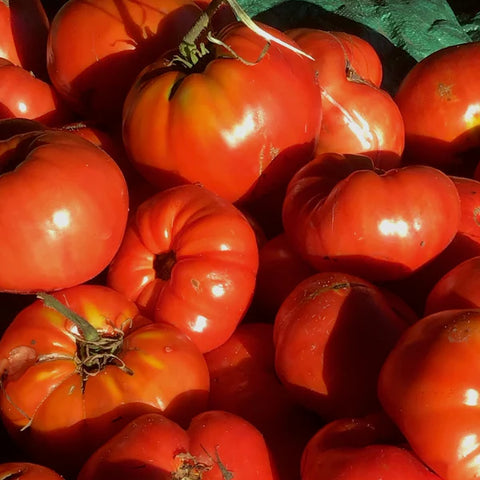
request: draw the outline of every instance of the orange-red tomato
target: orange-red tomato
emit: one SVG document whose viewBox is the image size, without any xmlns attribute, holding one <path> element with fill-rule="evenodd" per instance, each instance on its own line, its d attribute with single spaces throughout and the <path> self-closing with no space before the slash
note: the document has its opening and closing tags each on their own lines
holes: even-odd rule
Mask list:
<svg viewBox="0 0 480 480">
<path fill-rule="evenodd" d="M 64 477 L 49 468 L 42 465 L 28 462 L 9 462 L 0 464 L 0 477 L 4 480 L 62 480 Z"/>
<path fill-rule="evenodd" d="M 0 395 L 0 412 L 3 422 L 12 438 L 31 458 L 64 474 L 73 475 L 91 453 L 128 422 L 144 412 L 160 412 L 186 426 L 192 417 L 206 408 L 209 389 L 209 372 L 202 354 L 189 338 L 171 325 L 155 323 L 140 315 L 135 304 L 119 293 L 105 286 L 86 284 L 55 292 L 54 298 L 91 325 L 87 328 L 71 320 L 71 314 L 39 299 L 19 312 L 0 339 L 0 367 L 2 374 L 2 391 Z"/>
</svg>

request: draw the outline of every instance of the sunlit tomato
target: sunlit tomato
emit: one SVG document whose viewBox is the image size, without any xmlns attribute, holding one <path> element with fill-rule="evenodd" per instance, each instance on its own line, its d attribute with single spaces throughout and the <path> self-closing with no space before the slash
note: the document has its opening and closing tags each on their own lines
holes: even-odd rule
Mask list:
<svg viewBox="0 0 480 480">
<path fill-rule="evenodd" d="M 0 57 L 26 69 L 44 80 L 48 79 L 46 68 L 46 59 L 45 55 L 47 39 L 50 23 L 41 0 L 1 0 L 0 5 Z"/>
<path fill-rule="evenodd" d="M 451 242 L 458 230 L 461 214 L 459 194 L 451 178 L 439 170 L 428 166 L 408 166 L 383 172 L 375 170 L 359 157 L 335 154 L 324 154 L 317 157 L 297 172 L 290 182 L 283 207 L 283 220 L 285 231 L 293 247 L 309 262 L 319 270 L 331 269 L 349 272 L 374 281 L 392 280 L 407 276 L 435 257 Z"/>
<path fill-rule="evenodd" d="M 364 415 L 376 411 L 379 407 L 376 391 L 378 373 L 386 356 L 408 324 L 390 306 L 387 299 L 377 287 L 363 279 L 346 274 L 323 272 L 314 275 L 300 282 L 287 297 L 279 309 L 274 323 L 275 369 L 281 381 L 299 403 L 314 411 L 327 420 L 348 416 Z"/>
<path fill-rule="evenodd" d="M 477 80 L 480 72 L 480 42 L 471 42 L 441 49 L 433 53 L 415 65 L 404 78 L 395 96 L 395 100 L 399 107 L 404 120 L 406 137 L 404 161 L 410 163 L 420 163 L 434 166 L 452 174 L 470 176 L 479 161 L 480 135 L 480 85 Z M 426 111 L 432 113 L 426 121 Z"/>
<path fill-rule="evenodd" d="M 0 412 L 5 426 L 16 443 L 34 459 L 63 473 L 73 474 L 94 450 L 131 420 L 141 414 L 156 411 L 184 424 L 188 423 L 193 416 L 206 408 L 209 388 L 209 374 L 204 358 L 192 341 L 173 326 L 152 322 L 138 313 L 137 307 L 118 292 L 100 285 L 81 285 L 57 292 L 54 296 L 64 307 L 60 308 L 49 300 L 37 300 L 20 312 L 5 331 L 0 341 L 0 365 L 2 373 L 2 391 L 0 397 Z"/>
<path fill-rule="evenodd" d="M 188 69 L 180 63 L 171 65 L 170 57 L 163 58 L 143 70 L 127 95 L 123 116 L 123 135 L 126 147 L 134 163 L 145 178 L 162 188 L 184 182 L 198 182 L 232 202 L 252 196 L 260 196 L 272 190 L 283 188 L 294 171 L 311 157 L 321 123 L 321 101 L 313 61 L 273 42 L 268 45 L 265 39 L 241 23 L 233 23 L 216 34 L 217 40 L 222 43 L 206 41 L 203 45 L 210 53 L 201 57 L 196 65 Z M 298 49 L 290 38 L 274 28 L 262 26 L 272 35 Z"/>
<path fill-rule="evenodd" d="M 209 408 L 228 411 L 239 415 L 249 421 L 261 431 L 271 449 L 275 461 L 279 468 L 279 478 L 283 480 L 299 479 L 299 468 L 300 456 L 307 441 L 321 424 L 320 419 L 303 409 L 292 399 L 287 391 L 277 378 L 274 365 L 273 324 L 269 323 L 252 322 L 240 324 L 228 340 L 220 346 L 204 355 L 209 369 L 211 382 L 209 401 Z"/>
<path fill-rule="evenodd" d="M 423 318 L 408 328 L 386 359 L 379 376 L 379 397 L 385 410 L 397 425 L 416 454 L 444 480 L 476 480 L 480 474 L 480 423 L 478 415 L 480 392 L 479 378 L 480 326 L 480 309 L 456 309 L 437 312 Z"/>
<path fill-rule="evenodd" d="M 240 211 L 229 202 L 199 185 L 187 184 L 158 192 L 140 205 L 134 213 L 128 225 L 120 248 L 108 269 L 107 284 L 137 303 L 145 314 L 149 317 L 175 325 L 195 342 L 203 353 L 222 344 L 233 332 L 245 313 L 253 296 L 258 265 L 258 251 L 255 234 L 249 222 Z"/>
<path fill-rule="evenodd" d="M 53 290 L 73 286 L 91 279 L 103 270 L 112 259 L 121 243 L 128 215 L 128 193 L 125 180 L 120 169 L 110 156 L 90 142 L 70 133 L 55 131 L 45 131 L 15 136 L 0 142 L 0 229 L 2 233 L 0 241 L 0 290 L 16 292 L 34 292 L 40 290 Z"/>
<path fill-rule="evenodd" d="M 96 451 L 85 464 L 77 478 L 81 480 L 103 480 L 107 479 L 130 480 L 169 480 L 173 479 L 224 480 L 274 480 L 278 478 L 268 447 L 259 431 L 243 418 L 228 412 L 209 410 L 195 416 L 186 430 L 158 413 L 140 416 Z"/>
<path fill-rule="evenodd" d="M 9 462 L 0 464 L 0 478 L 4 480 L 62 480 L 63 477 L 51 469 L 42 465 L 28 462 Z"/>
<path fill-rule="evenodd" d="M 32 73 L 17 65 L 7 60 L 0 58 L 0 119 L 19 117 L 34 120 L 50 126 L 58 126 L 73 119 L 73 115 L 65 105 L 62 100 L 52 86 L 42 79 L 35 77 Z"/>
<path fill-rule="evenodd" d="M 404 128 L 402 116 L 396 104 L 390 95 L 376 84 L 381 76 L 381 62 L 373 47 L 365 41 L 352 35 L 330 32 L 312 28 L 297 28 L 287 32 L 301 48 L 315 58 L 322 99 L 323 118 L 316 153 L 332 152 L 356 154 L 364 154 L 372 158 L 377 167 L 387 169 L 400 166 L 404 145 Z M 369 74 L 374 78 L 373 83 L 369 78 Z M 375 71 L 380 68 L 380 75 Z"/>
<path fill-rule="evenodd" d="M 105 123 L 120 123 L 121 115 L 124 98 L 139 71 L 165 51 L 175 47 L 201 13 L 201 9 L 189 0 L 98 0 L 93 1 L 81 0 L 70 0 L 60 9 L 51 22 L 47 47 L 47 65 L 50 78 L 56 89 L 83 118 L 96 120 Z"/>
</svg>

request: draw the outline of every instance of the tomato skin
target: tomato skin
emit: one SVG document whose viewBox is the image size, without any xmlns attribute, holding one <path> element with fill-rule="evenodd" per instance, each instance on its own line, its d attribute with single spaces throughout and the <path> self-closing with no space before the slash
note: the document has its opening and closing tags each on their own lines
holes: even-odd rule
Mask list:
<svg viewBox="0 0 480 480">
<path fill-rule="evenodd" d="M 203 187 L 191 183 L 159 192 L 148 199 L 139 206 L 127 227 L 122 244 L 108 269 L 107 284 L 137 303 L 146 315 L 158 321 L 164 321 L 174 325 L 189 336 L 204 353 L 222 344 L 232 333 L 245 314 L 253 296 L 258 265 L 258 249 L 253 228 L 243 214 L 229 202 Z"/>
<path fill-rule="evenodd" d="M 299 403 L 319 414 L 325 420 L 331 420 L 345 416 L 360 416 L 376 411 L 379 407 L 376 389 L 378 373 L 386 355 L 409 324 L 391 308 L 387 299 L 378 288 L 369 282 L 352 275 L 333 272 L 322 272 L 309 277 L 297 285 L 287 297 L 279 309 L 274 324 L 275 368 L 280 380 Z"/>
<path fill-rule="evenodd" d="M 370 168 L 359 167 L 358 157 L 335 154 L 325 154 L 317 157 L 300 169 L 290 181 L 283 207 L 283 220 L 285 231 L 292 245 L 306 260 L 319 270 L 345 271 L 373 281 L 384 281 L 406 277 L 440 253 L 452 240 L 457 232 L 461 214 L 461 206 L 458 192 L 452 180 L 445 174 L 436 168 L 420 165 L 407 166 L 382 173 Z"/>
<path fill-rule="evenodd" d="M 383 407 L 402 432 L 415 453 L 444 480 L 468 480 L 478 478 L 479 472 L 480 447 L 477 441 L 480 427 L 477 412 L 479 386 L 478 357 L 480 338 L 480 309 L 457 309 L 440 311 L 424 317 L 408 329 L 387 357 L 379 377 L 378 392 Z"/>
<path fill-rule="evenodd" d="M 301 48 L 315 58 L 318 74 L 318 81 L 322 97 L 322 124 L 317 146 L 315 151 L 317 155 L 322 153 L 331 152 L 368 155 L 372 159 L 377 167 L 384 169 L 399 167 L 404 147 L 405 136 L 403 120 L 399 109 L 392 97 L 378 86 L 382 73 L 382 66 L 379 58 L 372 46 L 365 41 L 353 35 L 325 31 L 313 28 L 296 28 L 288 32 L 289 36 L 295 40 Z"/>
<path fill-rule="evenodd" d="M 3 390 L 0 399 L 0 411 L 4 424 L 12 439 L 35 460 L 68 475 L 73 474 L 93 451 L 129 421 L 141 414 L 154 411 L 161 413 L 183 424 L 187 424 L 193 416 L 206 408 L 209 388 L 209 374 L 204 358 L 196 347 L 186 336 L 170 325 L 155 323 L 140 315 L 135 304 L 108 287 L 84 284 L 54 293 L 55 297 L 84 318 L 98 330 L 115 337 L 114 331 L 124 332 L 121 347 L 105 367 L 87 370 L 87 379 L 82 382 L 82 371 L 77 360 L 83 358 L 77 347 L 79 329 L 64 316 L 37 300 L 20 312 L 5 331 L 0 341 L 0 364 L 3 375 Z M 131 370 L 129 374 L 123 366 Z"/>
<path fill-rule="evenodd" d="M 477 80 L 480 69 L 480 42 L 473 42 L 444 48 L 433 53 L 415 65 L 402 81 L 394 98 L 401 111 L 405 126 L 406 141 L 404 159 L 405 163 L 421 163 L 437 167 L 450 174 L 462 176 L 471 176 L 478 163 L 478 148 L 480 144 L 479 126 L 480 120 L 478 105 L 480 98 L 480 87 Z M 425 122 L 425 115 L 427 110 L 435 113 Z"/>
<path fill-rule="evenodd" d="M 9 462 L 0 464 L 0 477 L 3 479 L 10 479 L 8 478 L 23 480 L 62 480 L 64 477 L 58 474 L 54 471 L 42 465 L 26 462 Z"/>
<path fill-rule="evenodd" d="M 270 191 L 284 187 L 294 171 L 311 157 L 321 123 L 321 101 L 312 61 L 272 42 L 263 57 L 257 61 L 265 46 L 265 40 L 238 21 L 221 30 L 216 37 L 230 46 L 238 56 L 256 64 L 246 65 L 222 47 L 207 44 L 213 57 L 201 73 L 189 72 L 175 66 L 167 67 L 169 59 L 164 58 L 144 69 L 133 85 L 126 99 L 123 114 L 123 135 L 126 148 L 139 171 L 150 181 L 161 188 L 187 182 L 197 182 L 232 202 L 260 197 Z M 294 42 L 281 32 L 268 26 L 261 26 L 270 33 L 295 46 Z"/>
<path fill-rule="evenodd" d="M 74 110 L 84 118 L 107 125 L 119 123 L 124 99 L 127 92 L 140 70 L 154 60 L 163 52 L 175 47 L 201 13 L 201 9 L 194 3 L 188 0 L 141 0 L 126 0 L 119 3 L 115 0 L 97 0 L 93 3 L 82 0 L 69 0 L 57 13 L 52 20 L 47 43 L 47 65 L 49 76 L 56 89 Z"/>
<path fill-rule="evenodd" d="M 12 161 L 20 164 L 13 170 L 0 175 L 0 224 L 3 234 L 0 241 L 0 290 L 25 293 L 42 290 L 49 291 L 73 286 L 91 279 L 103 270 L 112 259 L 121 243 L 128 216 L 128 192 L 124 176 L 112 158 L 99 148 L 73 134 L 54 131 L 36 132 L 8 153 L 13 156 Z M 8 149 L 10 140 L 6 140 L 0 147 Z"/>
<path fill-rule="evenodd" d="M 59 126 L 73 119 L 73 115 L 55 90 L 50 84 L 34 75 L 22 67 L 4 59 L 0 59 L 0 118 L 25 118 L 38 121 L 45 125 L 52 126 Z"/>
<path fill-rule="evenodd" d="M 85 464 L 79 474 L 77 480 L 103 480 L 107 478 L 115 478 L 121 480 L 169 480 L 173 478 L 184 478 L 178 474 L 182 455 L 196 457 L 190 459 L 203 465 L 202 475 L 185 478 L 200 478 L 204 480 L 222 480 L 226 478 L 234 478 L 238 480 L 278 480 L 276 469 L 271 460 L 268 448 L 259 431 L 243 418 L 227 412 L 208 410 L 194 417 L 186 431 L 160 414 L 152 414 L 140 416 L 95 452 Z M 227 472 L 234 476 L 229 477 Z"/>
</svg>

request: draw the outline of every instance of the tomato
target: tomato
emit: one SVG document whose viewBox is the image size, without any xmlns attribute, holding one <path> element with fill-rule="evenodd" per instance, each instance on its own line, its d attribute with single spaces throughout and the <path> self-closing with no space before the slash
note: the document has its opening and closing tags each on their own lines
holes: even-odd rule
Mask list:
<svg viewBox="0 0 480 480">
<path fill-rule="evenodd" d="M 17 117 L 35 120 L 46 125 L 53 126 L 58 126 L 72 120 L 73 115 L 63 102 L 53 87 L 45 81 L 36 77 L 29 71 L 20 66 L 14 64 L 8 60 L 0 59 L 0 119 Z"/>
<path fill-rule="evenodd" d="M 381 81 L 382 67 L 380 60 L 372 46 L 365 41 L 353 35 L 325 31 L 313 28 L 296 28 L 288 32 L 301 48 L 315 58 L 322 99 L 323 116 L 321 129 L 316 150 L 317 154 L 328 152 L 364 154 L 372 158 L 377 167 L 387 169 L 400 166 L 404 145 L 404 128 L 402 116 L 392 97 L 375 83 Z"/>
<path fill-rule="evenodd" d="M 477 80 L 480 70 L 480 42 L 472 42 L 439 49 L 415 65 L 407 74 L 401 83 L 394 98 L 404 118 L 406 140 L 404 162 L 428 164 L 439 168 L 448 173 L 463 176 L 471 176 L 479 160 L 480 134 L 480 86 Z M 428 117 L 426 122 L 426 112 L 432 112 Z"/>
<path fill-rule="evenodd" d="M 0 57 L 31 72 L 43 80 L 48 80 L 45 52 L 50 23 L 41 0 L 22 0 L 8 1 L 2 0 L 0 4 Z"/>
<path fill-rule="evenodd" d="M 5 426 L 14 441 L 35 460 L 62 473 L 73 474 L 93 451 L 129 421 L 141 414 L 156 411 L 186 425 L 194 415 L 206 409 L 209 387 L 209 374 L 204 358 L 192 341 L 171 325 L 154 323 L 139 314 L 136 306 L 119 293 L 105 286 L 84 284 L 57 292 L 53 297 L 69 309 L 66 313 L 56 305 L 39 299 L 21 311 L 13 320 L 0 339 L 0 365 L 2 373 L 2 391 L 0 397 L 0 413 Z M 88 328 L 73 320 L 71 311 L 91 324 Z"/>
<path fill-rule="evenodd" d="M 355 276 L 333 272 L 322 272 L 309 277 L 298 284 L 287 297 L 279 309 L 274 324 L 275 368 L 280 380 L 299 403 L 316 412 L 326 421 L 346 416 L 364 415 L 377 410 L 379 406 L 376 390 L 378 373 L 385 358 L 401 334 L 409 324 L 391 308 L 387 299 L 378 288 L 369 282 Z"/>
<path fill-rule="evenodd" d="M 93 2 L 82 0 L 69 0 L 53 17 L 47 43 L 47 65 L 49 76 L 56 89 L 74 110 L 81 114 L 83 118 L 97 121 L 103 124 L 119 124 L 124 98 L 139 71 L 165 51 L 175 47 L 201 13 L 201 9 L 194 3 L 188 0 L 124 0 L 120 2 L 113 0 L 97 0 Z"/>
<path fill-rule="evenodd" d="M 233 332 L 249 306 L 253 295 L 258 264 L 258 251 L 255 234 L 250 224 L 240 211 L 227 201 L 199 185 L 187 184 L 159 192 L 148 199 L 138 207 L 127 227 L 122 244 L 108 269 L 107 284 L 137 303 L 147 316 L 173 324 L 189 336 L 204 353 L 222 344 Z"/>
<path fill-rule="evenodd" d="M 239 415 L 253 424 L 262 432 L 272 452 L 273 457 L 279 468 L 279 478 L 283 480 L 293 480 L 299 477 L 299 466 L 301 453 L 309 437 L 314 433 L 321 423 L 319 419 L 302 408 L 290 397 L 287 391 L 277 378 L 274 365 L 273 324 L 269 323 L 254 322 L 240 324 L 228 340 L 217 348 L 204 354 L 210 374 L 210 387 L 209 405 L 211 409 L 228 411 Z"/>
<path fill-rule="evenodd" d="M 70 133 L 53 131 L 46 131 L 14 136 L 0 143 L 1 156 L 0 195 L 0 228 L 3 233 L 0 240 L 0 290 L 26 293 L 41 290 L 53 290 L 73 286 L 91 279 L 107 267 L 119 247 L 124 233 L 128 214 L 128 193 L 125 180 L 120 169 L 110 156 L 90 142 Z"/>
<path fill-rule="evenodd" d="M 440 170 L 428 166 L 414 165 L 379 173 L 359 157 L 336 154 L 324 154 L 317 157 L 297 172 L 290 182 L 283 207 L 283 220 L 285 231 L 293 247 L 310 263 L 319 270 L 339 270 L 349 272 L 373 281 L 384 281 L 406 277 L 439 254 L 453 239 L 458 230 L 461 214 L 461 206 L 458 192 L 452 180 Z"/>
<path fill-rule="evenodd" d="M 471 480 L 478 478 L 480 470 L 480 425 L 477 413 L 479 397 L 479 374 L 478 370 L 480 346 L 480 309 L 456 309 L 440 311 L 424 317 L 409 327 L 387 357 L 380 372 L 378 388 L 379 397 L 386 412 L 397 425 L 416 454 L 444 480 Z"/>
<path fill-rule="evenodd" d="M 7 480 L 11 479 L 22 480 L 62 480 L 64 477 L 58 474 L 54 471 L 45 466 L 28 462 L 8 462 L 0 464 L 0 478 Z"/>
<path fill-rule="evenodd" d="M 278 478 L 275 465 L 271 461 L 269 450 L 260 432 L 243 418 L 228 412 L 209 410 L 195 416 L 186 430 L 162 415 L 154 413 L 140 416 L 102 446 L 90 457 L 80 472 L 77 480 L 104 480 L 111 477 L 120 480 L 161 480 L 184 479 L 221 480 L 229 479 L 242 480 L 273 480 Z"/>
<path fill-rule="evenodd" d="M 232 202 L 261 197 L 271 191 L 284 188 L 292 173 L 311 158 L 321 123 L 321 100 L 312 61 L 272 41 L 269 46 L 265 39 L 241 23 L 234 22 L 214 35 L 223 44 L 206 41 L 201 44 L 209 52 L 200 58 L 198 63 L 190 68 L 174 63 L 176 58 L 164 57 L 144 69 L 137 78 L 126 99 L 123 114 L 123 136 L 126 148 L 134 164 L 147 179 L 161 188 L 188 182 L 197 182 Z M 276 29 L 261 25 L 272 35 L 298 49 L 292 40 Z"/>
</svg>

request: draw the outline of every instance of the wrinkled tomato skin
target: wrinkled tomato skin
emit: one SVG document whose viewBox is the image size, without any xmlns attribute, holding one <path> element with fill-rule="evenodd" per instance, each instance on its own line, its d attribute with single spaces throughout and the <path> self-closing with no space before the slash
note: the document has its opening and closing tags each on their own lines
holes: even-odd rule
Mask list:
<svg viewBox="0 0 480 480">
<path fill-rule="evenodd" d="M 352 35 L 324 31 L 312 28 L 296 28 L 288 32 L 289 36 L 295 40 L 301 48 L 315 58 L 318 74 L 318 81 L 322 97 L 322 125 L 316 149 L 316 154 L 331 152 L 368 155 L 379 169 L 399 168 L 404 147 L 404 128 L 402 116 L 393 98 L 376 84 L 381 78 L 381 63 L 373 47 L 363 40 Z M 380 63 L 380 74 L 377 72 Z"/>
<path fill-rule="evenodd" d="M 478 155 L 480 144 L 480 117 L 478 107 L 480 99 L 480 86 L 477 80 L 480 72 L 480 42 L 473 42 L 444 48 L 433 53 L 415 65 L 407 74 L 401 83 L 394 98 L 404 118 L 406 141 L 403 162 L 408 163 L 420 163 L 433 166 L 453 175 L 471 176 L 478 163 Z M 435 112 L 425 121 L 425 111 Z"/>
<path fill-rule="evenodd" d="M 322 419 L 330 421 L 341 417 L 366 415 L 380 409 L 376 391 L 377 379 L 383 361 L 402 333 L 409 324 L 392 309 L 387 299 L 378 288 L 369 282 L 352 275 L 333 272 L 322 272 L 311 276 L 299 283 L 286 298 L 279 309 L 274 323 L 275 367 L 278 377 L 297 402 L 320 415 Z"/>
<path fill-rule="evenodd" d="M 0 464 L 0 478 L 7 480 L 7 479 L 30 480 L 63 480 L 64 477 L 57 473 L 53 470 L 42 465 L 28 462 L 8 462 Z"/>
<path fill-rule="evenodd" d="M 478 357 L 480 349 L 480 309 L 457 309 L 440 311 L 424 317 L 408 329 L 387 357 L 379 377 L 378 392 L 383 408 L 396 424 L 416 454 L 444 480 L 473 480 L 479 477 L 480 451 L 478 440 L 480 433 L 480 425 L 477 412 L 479 385 Z"/>
<path fill-rule="evenodd" d="M 276 468 L 271 459 L 269 450 L 260 432 L 242 417 L 223 411 L 207 410 L 195 416 L 186 430 L 159 414 L 142 415 L 128 425 L 93 454 L 85 464 L 79 474 L 78 480 L 104 480 L 111 477 L 120 480 L 169 480 L 173 478 L 198 478 L 204 480 L 222 480 L 226 478 L 233 478 L 237 480 L 278 480 Z M 197 473 L 190 471 L 190 476 L 184 471 L 181 476 L 181 465 L 188 463 L 198 465 Z"/>
<path fill-rule="evenodd" d="M 72 0 L 65 3 L 52 20 L 47 43 L 47 65 L 49 76 L 55 88 L 71 107 L 85 119 L 93 120 L 104 125 L 116 125 L 120 122 L 123 102 L 127 92 L 140 70 L 153 61 L 163 52 L 175 47 L 202 12 L 196 4 L 188 0 L 125 0 L 121 2 L 114 0 L 97 0 L 93 2 L 82 0 Z"/>
<path fill-rule="evenodd" d="M 24 118 L 37 121 L 47 126 L 60 126 L 72 120 L 74 116 L 65 104 L 53 87 L 45 81 L 32 75 L 33 74 L 20 66 L 14 64 L 7 60 L 0 59 L 0 119 L 13 118 Z"/>
<path fill-rule="evenodd" d="M 12 156 L 9 160 L 18 164 L 15 169 L 0 174 L 0 228 L 3 233 L 0 242 L 0 290 L 13 292 L 30 293 L 42 290 L 49 291 L 73 286 L 89 280 L 105 269 L 114 256 L 121 243 L 128 216 L 128 192 L 125 179 L 120 169 L 113 159 L 102 150 L 87 141 L 67 132 L 46 131 L 33 132 L 33 136 L 9 151 L 9 140 L 0 143 L 0 148 Z"/>
<path fill-rule="evenodd" d="M 251 225 L 242 213 L 229 202 L 199 185 L 188 184 L 171 188 L 157 193 L 141 204 L 132 216 L 117 254 L 109 266 L 107 280 L 108 285 L 135 301 L 146 315 L 158 321 L 163 321 L 174 325 L 189 336 L 204 353 L 220 345 L 229 338 L 248 309 L 253 296 L 258 266 L 258 250 L 256 236 Z"/>
<path fill-rule="evenodd" d="M 209 388 L 209 374 L 204 358 L 192 341 L 172 326 L 152 322 L 139 314 L 136 305 L 117 292 L 105 286 L 85 284 L 56 292 L 54 296 L 105 335 L 120 336 L 123 342 L 104 367 L 89 369 L 84 382 L 78 360 L 83 358 L 77 347 L 80 330 L 72 322 L 39 299 L 21 311 L 5 331 L 0 341 L 0 364 L 3 375 L 3 389 L 0 398 L 0 411 L 5 427 L 17 445 L 33 459 L 62 473 L 72 475 L 93 451 L 129 421 L 141 414 L 156 411 L 186 426 L 192 417 L 206 408 Z"/>
<path fill-rule="evenodd" d="M 164 58 L 146 68 L 137 78 L 126 99 L 123 112 L 123 136 L 126 148 L 138 169 L 147 179 L 161 188 L 187 182 L 197 182 L 232 202 L 243 201 L 260 198 L 268 192 L 284 188 L 293 172 L 311 158 L 321 123 L 321 102 L 313 61 L 272 42 L 263 55 L 266 40 L 241 23 L 233 23 L 215 35 L 240 57 L 255 64 L 247 65 L 222 47 L 208 44 L 212 57 L 201 72 L 186 71 L 176 66 L 166 67 L 170 59 Z M 293 41 L 276 29 L 261 25 L 269 33 L 298 48 Z"/>
<path fill-rule="evenodd" d="M 290 181 L 283 206 L 283 222 L 286 233 L 293 247 L 310 263 L 319 270 L 345 271 L 376 282 L 404 278 L 431 260 L 448 246 L 457 233 L 461 215 L 461 205 L 458 192 L 451 178 L 438 169 L 422 165 L 407 166 L 383 172 L 359 166 L 358 157 L 335 154 L 326 154 L 318 156 L 298 171 Z"/>
</svg>

